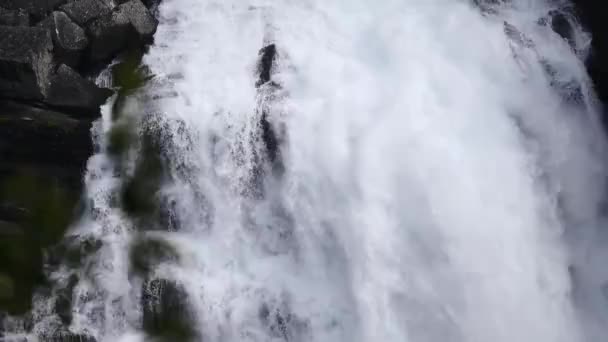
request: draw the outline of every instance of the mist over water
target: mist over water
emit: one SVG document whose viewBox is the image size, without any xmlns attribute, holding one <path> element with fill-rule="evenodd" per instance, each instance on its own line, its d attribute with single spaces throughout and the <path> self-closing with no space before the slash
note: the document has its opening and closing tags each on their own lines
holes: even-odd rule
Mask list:
<svg viewBox="0 0 608 342">
<path fill-rule="evenodd" d="M 546 25 L 549 11 L 562 8 L 566 2 L 514 1 L 507 4 L 478 6 L 459 0 L 283 0 L 164 0 L 159 7 L 160 25 L 153 45 L 143 61 L 156 77 L 128 105 L 131 113 L 145 116 L 140 128 L 153 127 L 160 133 L 167 176 L 155 198 L 170 204 L 164 228 L 146 233 L 167 240 L 179 254 L 179 261 L 163 263 L 154 272 L 156 277 L 177 281 L 187 294 L 188 309 L 200 341 L 246 341 L 579 342 L 599 342 L 606 333 L 608 303 L 601 292 L 606 282 L 602 206 L 605 183 L 605 140 L 599 120 L 599 110 L 583 64 L 591 38 L 569 17 L 575 31 L 568 42 Z M 104 119 L 93 129 L 101 152 L 91 158 L 86 181 L 92 210 L 73 229 L 82 239 L 93 236 L 104 244 L 84 270 L 74 296 L 72 331 L 91 333 L 101 341 L 145 341 L 141 328 L 141 289 L 143 280 L 129 273 L 129 248 L 136 230 L 131 219 L 113 204 L 112 194 L 122 181 L 105 149 L 111 122 L 108 105 Z M 35 332 L 53 329 L 57 317 L 48 316 L 48 302 L 38 300 Z M 260 75 L 263 46 L 277 47 L 268 76 Z M 67 276 L 59 269 L 53 276 L 61 282 Z"/>
</svg>

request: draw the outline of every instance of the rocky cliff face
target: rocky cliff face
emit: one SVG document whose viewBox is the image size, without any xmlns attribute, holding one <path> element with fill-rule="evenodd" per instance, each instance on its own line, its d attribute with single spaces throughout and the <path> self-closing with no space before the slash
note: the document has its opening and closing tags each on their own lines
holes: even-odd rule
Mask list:
<svg viewBox="0 0 608 342">
<path fill-rule="evenodd" d="M 33 289 L 45 282 L 42 272 L 43 258 L 47 249 L 58 242 L 70 222 L 76 216 L 86 164 L 94 149 L 90 133 L 91 125 L 100 115 L 100 106 L 113 94 L 113 90 L 97 86 L 94 81 L 98 72 L 119 55 L 142 49 L 151 41 L 158 24 L 153 14 L 155 3 L 135 0 L 0 0 L 0 319 L 3 312 L 22 313 L 28 310 Z"/>
<path fill-rule="evenodd" d="M 574 11 L 586 29 L 593 34 L 591 53 L 587 61 L 587 68 L 594 82 L 597 93 L 604 104 L 608 103 L 608 34 L 608 22 L 605 18 L 603 7 L 605 3 L 601 1 L 593 0 L 572 0 L 575 5 Z"/>
</svg>

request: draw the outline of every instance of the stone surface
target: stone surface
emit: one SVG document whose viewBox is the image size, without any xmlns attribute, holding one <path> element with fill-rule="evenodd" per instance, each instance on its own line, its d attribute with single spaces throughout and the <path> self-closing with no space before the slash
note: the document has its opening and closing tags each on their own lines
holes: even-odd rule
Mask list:
<svg viewBox="0 0 608 342">
<path fill-rule="evenodd" d="M 604 104 L 608 103 L 608 34 L 608 20 L 605 19 L 604 1 L 590 0 L 572 0 L 576 7 L 576 12 L 582 23 L 585 28 L 590 31 L 593 37 L 592 42 L 592 50 L 587 63 L 587 68 L 594 83 L 597 93 Z M 608 125 L 608 117 L 606 120 Z"/>
<path fill-rule="evenodd" d="M 158 22 L 146 7 L 140 0 L 131 0 L 119 6 L 119 11 L 124 13 L 135 30 L 142 39 L 147 40 L 153 36 L 157 28 Z"/>
<path fill-rule="evenodd" d="M 64 12 L 73 20 L 80 25 L 84 25 L 111 12 L 111 8 L 107 4 L 107 3 L 101 0 L 78 0 L 73 2 L 67 3 L 59 8 Z"/>
<path fill-rule="evenodd" d="M 54 61 L 56 65 L 65 64 L 74 67 L 78 67 L 81 55 L 84 50 L 88 45 L 88 39 L 83 29 L 75 23 L 64 13 L 59 11 L 55 11 L 44 20 L 40 22 L 37 26 L 48 30 L 51 34 L 54 44 Z"/>
<path fill-rule="evenodd" d="M 97 19 L 88 26 L 87 31 L 89 35 L 90 43 L 90 59 L 95 62 L 100 62 L 111 58 L 122 49 L 127 46 L 132 29 L 130 22 L 126 15 L 121 11 L 115 11 Z"/>
<path fill-rule="evenodd" d="M 77 120 L 64 114 L 57 112 L 8 101 L 0 101 L 0 153 L 2 157 L 1 164 L 21 164 L 58 165 L 62 167 L 75 169 L 76 175 L 79 179 L 87 161 L 93 150 L 90 134 L 91 121 Z M 5 211 L 20 215 L 26 215 L 22 209 L 7 207 Z M 66 169 L 62 171 L 67 174 Z"/>
<path fill-rule="evenodd" d="M 54 106 L 78 110 L 84 115 L 96 117 L 99 113 L 99 108 L 106 100 L 112 94 L 112 90 L 97 87 L 94 83 L 84 78 L 68 66 L 63 63 L 51 78 L 50 86 L 48 92 L 45 102 Z"/>
<path fill-rule="evenodd" d="M 35 16 L 35 17 L 39 17 L 43 16 L 48 13 L 57 8 L 61 5 L 67 2 L 69 0 L 0 0 L 0 6 L 7 9 L 18 10 L 22 10 Z"/>
<path fill-rule="evenodd" d="M 181 286 L 173 281 L 162 279 L 152 279 L 144 284 L 142 290 L 143 326 L 144 330 L 149 334 L 155 337 L 164 337 L 169 340 L 180 341 L 187 341 L 191 339 L 194 334 L 192 318 L 189 308 L 187 294 Z"/>
<path fill-rule="evenodd" d="M 53 47 L 51 35 L 47 30 L 36 28 L 0 26 L 0 94 L 4 97 L 23 99 L 42 99 L 47 89 L 52 63 L 52 51 Z"/>
<path fill-rule="evenodd" d="M 22 26 L 26 27 L 30 25 L 30 21 L 28 13 L 22 10 L 10 10 L 0 7 L 0 25 L 11 26 Z"/>
</svg>

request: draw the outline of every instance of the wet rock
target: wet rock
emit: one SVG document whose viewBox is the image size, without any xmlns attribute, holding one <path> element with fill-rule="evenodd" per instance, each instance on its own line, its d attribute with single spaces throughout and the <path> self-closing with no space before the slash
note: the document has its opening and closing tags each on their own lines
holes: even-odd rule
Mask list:
<svg viewBox="0 0 608 342">
<path fill-rule="evenodd" d="M 608 21 L 605 17 L 604 2 L 595 0 L 573 0 L 572 2 L 576 8 L 575 12 L 578 18 L 583 25 L 591 34 L 593 38 L 591 42 L 591 52 L 589 58 L 586 62 L 587 69 L 594 83 L 596 91 L 603 103 L 608 103 L 608 35 L 605 34 L 608 32 Z M 605 118 L 605 124 L 608 129 L 608 118 Z"/>
<path fill-rule="evenodd" d="M 89 257 L 101 249 L 102 245 L 102 241 L 93 237 L 83 238 L 76 236 L 68 236 L 62 240 L 59 244 L 50 248 L 47 254 L 47 264 L 55 266 L 64 265 L 71 268 L 81 268 Z"/>
<path fill-rule="evenodd" d="M 2 158 L 0 164 L 9 163 L 13 165 L 22 164 L 37 164 L 36 168 L 44 169 L 46 165 L 59 165 L 64 176 L 74 173 L 79 179 L 84 170 L 87 160 L 94 150 L 90 137 L 91 121 L 80 121 L 58 112 L 8 101 L 0 101 L 0 154 Z"/>
<path fill-rule="evenodd" d="M 132 27 L 129 19 L 123 11 L 115 11 L 97 19 L 90 24 L 87 29 L 90 41 L 90 59 L 94 62 L 99 62 L 107 60 L 113 57 L 122 49 L 126 46 L 132 34 Z"/>
<path fill-rule="evenodd" d="M 30 14 L 38 18 L 40 18 L 46 14 L 50 13 L 52 11 L 68 1 L 69 0 L 0 0 L 0 7 L 12 10 L 21 10 Z"/>
<path fill-rule="evenodd" d="M 55 295 L 55 303 L 54 310 L 62 322 L 65 326 L 69 326 L 71 324 L 73 316 L 72 311 L 72 303 L 73 291 L 79 280 L 77 275 L 72 274 L 67 281 L 64 287 L 56 291 Z"/>
<path fill-rule="evenodd" d="M 55 11 L 48 17 L 37 25 L 37 27 L 48 29 L 53 39 L 55 49 L 54 58 L 57 64 L 65 64 L 74 67 L 78 66 L 80 56 L 89 43 L 84 30 L 70 19 L 65 13 L 59 11 Z"/>
<path fill-rule="evenodd" d="M 130 249 L 131 270 L 140 275 L 144 276 L 150 273 L 158 265 L 163 262 L 173 262 L 178 261 L 179 257 L 176 250 L 167 242 L 158 238 L 140 238 L 133 242 Z"/>
<path fill-rule="evenodd" d="M 144 331 L 153 336 L 168 341 L 189 341 L 195 336 L 194 325 L 188 304 L 188 300 L 187 295 L 182 286 L 172 281 L 164 279 L 154 279 L 144 283 L 142 290 L 143 324 Z"/>
<path fill-rule="evenodd" d="M 34 28 L 0 26 L 0 93 L 2 97 L 41 100 L 46 92 L 51 71 L 53 45 L 51 35 L 46 29 Z"/>
<path fill-rule="evenodd" d="M 84 113 L 89 113 L 96 116 L 99 112 L 99 108 L 112 94 L 111 90 L 97 87 L 93 82 L 85 79 L 72 69 L 66 65 L 62 64 L 51 78 L 51 82 L 45 102 L 52 105 L 73 110 L 78 110 Z"/>
<path fill-rule="evenodd" d="M 9 26 L 21 26 L 26 27 L 30 25 L 30 21 L 29 14 L 22 10 L 10 10 L 0 7 L 0 25 Z"/>
<path fill-rule="evenodd" d="M 146 7 L 140 0 L 131 0 L 120 5 L 118 10 L 124 13 L 142 41 L 146 41 L 150 40 L 156 31 L 158 22 Z"/>
<path fill-rule="evenodd" d="M 85 25 L 94 20 L 110 13 L 111 9 L 106 2 L 99 0 L 78 0 L 64 5 L 59 8 L 64 12 L 74 21 L 80 25 Z"/>
<path fill-rule="evenodd" d="M 550 18 L 551 27 L 554 31 L 571 44 L 572 44 L 572 40 L 574 35 L 574 30 L 567 16 L 563 13 L 555 11 L 553 11 L 549 14 Z"/>
<path fill-rule="evenodd" d="M 256 85 L 258 87 L 267 82 L 271 81 L 271 72 L 273 64 L 277 54 L 277 52 L 275 44 L 269 44 L 261 49 L 258 53 L 260 57 L 258 64 L 258 69 L 259 79 Z"/>
</svg>

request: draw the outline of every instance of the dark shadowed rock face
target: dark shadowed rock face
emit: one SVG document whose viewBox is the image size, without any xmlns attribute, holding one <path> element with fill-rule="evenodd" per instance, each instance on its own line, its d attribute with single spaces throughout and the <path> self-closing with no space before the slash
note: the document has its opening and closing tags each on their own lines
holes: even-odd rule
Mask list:
<svg viewBox="0 0 608 342">
<path fill-rule="evenodd" d="M 57 8 L 69 0 L 0 0 L 0 7 L 7 9 L 14 10 L 22 10 L 38 18 L 43 16 L 48 13 Z"/>
<path fill-rule="evenodd" d="M 76 0 L 78 1 L 71 2 L 61 6 L 61 10 L 67 14 L 70 18 L 80 25 L 85 25 L 96 19 L 105 15 L 111 12 L 111 8 L 104 1 L 100 0 Z"/>
<path fill-rule="evenodd" d="M 139 0 L 131 0 L 119 6 L 119 11 L 124 13 L 135 30 L 142 39 L 148 40 L 152 37 L 156 30 L 158 23 L 157 21 L 148 10 L 144 4 Z"/>
<path fill-rule="evenodd" d="M 110 90 L 97 87 L 93 82 L 85 79 L 72 69 L 66 65 L 62 64 L 51 78 L 50 85 L 46 99 L 46 103 L 55 106 L 78 111 L 83 115 L 92 114 L 92 118 L 96 117 L 100 107 L 113 92 Z"/>
<path fill-rule="evenodd" d="M 125 47 L 127 43 L 132 30 L 129 19 L 123 12 L 115 11 L 97 19 L 88 26 L 88 31 L 91 42 L 90 55 L 91 60 L 98 62 L 107 60 L 115 55 L 119 51 Z"/>
<path fill-rule="evenodd" d="M 608 20 L 606 20 L 606 13 L 604 9 L 605 1 L 589 0 L 573 0 L 576 10 L 576 14 L 581 20 L 583 25 L 592 35 L 592 50 L 587 63 L 588 70 L 594 82 L 597 93 L 604 104 L 608 103 Z"/>
<path fill-rule="evenodd" d="M 21 99 L 32 99 L 39 100 L 43 98 L 47 87 L 52 65 L 52 52 L 53 46 L 50 33 L 46 30 L 37 28 L 0 26 L 0 96 Z"/>
<path fill-rule="evenodd" d="M 195 336 L 194 325 L 189 308 L 187 295 L 182 286 L 172 281 L 164 279 L 152 279 L 144 284 L 142 290 L 143 326 L 145 332 L 154 337 L 159 338 L 163 341 L 181 341 L 186 342 L 191 340 Z"/>
<path fill-rule="evenodd" d="M 64 167 L 67 175 L 73 172 L 67 172 L 71 168 L 75 168 L 79 178 L 84 170 L 87 160 L 94 150 L 90 136 L 91 121 L 78 120 L 58 112 L 9 101 L 0 101 L 0 154 L 2 158 L 0 164 L 13 163 L 18 164 L 38 164 L 40 169 L 46 165 L 56 165 Z"/>
<path fill-rule="evenodd" d="M 34 291 L 54 294 L 54 310 L 63 325 L 50 335 L 38 336 L 41 341 L 68 342 L 74 341 L 95 342 L 94 337 L 71 333 L 67 329 L 72 319 L 72 292 L 78 280 L 73 277 L 60 285 L 45 276 L 44 268 L 65 267 L 76 269 L 83 266 L 78 262 L 84 254 L 99 247 L 96 243 L 90 248 L 78 243 L 78 249 L 71 245 L 53 262 L 53 252 L 60 243 L 70 223 L 80 216 L 84 206 L 82 199 L 83 178 L 87 162 L 94 150 L 90 133 L 92 121 L 99 118 L 101 106 L 114 91 L 98 87 L 92 80 L 114 58 L 143 50 L 152 38 L 158 23 L 147 5 L 158 1 L 76 0 L 0 0 L 0 260 L 0 333 L 1 341 L 5 314 L 23 315 L 24 331 L 31 331 L 33 322 L 28 313 Z M 174 298 L 171 283 L 160 287 L 166 298 Z M 187 327 L 172 321 L 180 332 L 174 335 L 181 341 Z M 157 312 L 176 312 L 165 301 Z"/>
<path fill-rule="evenodd" d="M 44 20 L 37 24 L 37 27 L 46 29 L 50 32 L 53 39 L 54 47 L 54 64 L 59 64 L 63 63 L 72 67 L 78 67 L 81 56 L 84 50 L 88 45 L 88 39 L 83 29 L 75 23 L 64 13 L 59 11 L 55 11 Z"/>
<path fill-rule="evenodd" d="M 26 27 L 30 25 L 30 21 L 29 14 L 22 10 L 11 10 L 5 9 L 0 7 L 0 25 L 9 26 L 22 26 Z"/>
</svg>

